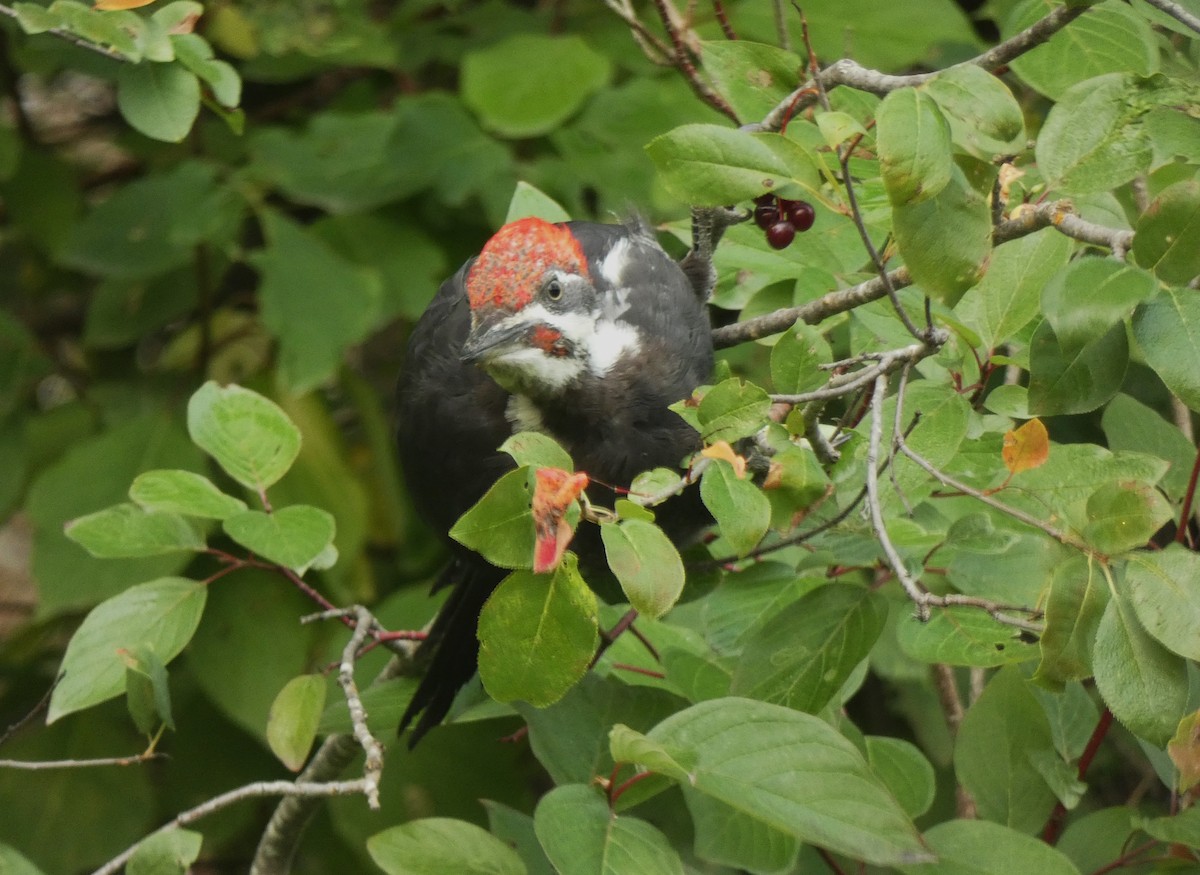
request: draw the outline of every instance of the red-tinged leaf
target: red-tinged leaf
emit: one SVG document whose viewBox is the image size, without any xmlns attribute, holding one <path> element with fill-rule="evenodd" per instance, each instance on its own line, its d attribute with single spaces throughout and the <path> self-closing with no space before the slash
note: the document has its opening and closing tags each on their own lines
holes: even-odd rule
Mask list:
<svg viewBox="0 0 1200 875">
<path fill-rule="evenodd" d="M 1040 419 L 1034 418 L 1017 428 L 1006 433 L 1003 440 L 1002 454 L 1003 460 L 1010 473 L 1014 474 L 1040 467 L 1047 461 L 1049 454 L 1049 443 L 1048 432 Z"/>
<path fill-rule="evenodd" d="M 574 527 L 567 517 L 568 510 L 578 499 L 588 484 L 588 476 L 582 472 L 573 474 L 563 469 L 542 467 L 535 470 L 535 487 L 532 502 L 532 511 L 536 532 L 535 552 L 533 570 L 537 573 L 545 573 L 556 568 L 573 536 Z"/>
<path fill-rule="evenodd" d="M 1177 791 L 1186 792 L 1200 782 L 1200 710 L 1187 716 L 1180 722 L 1175 735 L 1166 747 L 1171 760 L 1179 771 Z"/>
</svg>

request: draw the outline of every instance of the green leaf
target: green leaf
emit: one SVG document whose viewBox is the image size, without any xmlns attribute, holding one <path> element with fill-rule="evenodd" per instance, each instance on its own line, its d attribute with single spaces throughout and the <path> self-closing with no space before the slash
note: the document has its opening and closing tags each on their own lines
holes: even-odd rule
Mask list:
<svg viewBox="0 0 1200 875">
<path fill-rule="evenodd" d="M 125 666 L 119 655 L 120 650 L 152 649 L 165 665 L 180 652 L 195 632 L 205 605 L 207 588 L 204 584 L 178 577 L 168 577 L 135 586 L 99 605 L 90 612 L 68 643 L 60 671 L 63 676 L 52 695 L 46 722 L 51 723 L 64 716 L 118 696 L 124 691 Z"/>
<path fill-rule="evenodd" d="M 1154 299 L 1138 308 L 1132 322 L 1134 337 L 1145 361 L 1165 383 L 1168 389 L 1193 410 L 1200 410 L 1200 299 L 1191 291 L 1179 289 L 1166 289 Z"/>
<path fill-rule="evenodd" d="M 531 508 L 532 496 L 532 469 L 523 467 L 507 473 L 499 479 L 478 502 L 459 519 L 449 532 L 450 537 L 467 547 L 479 553 L 491 563 L 503 568 L 531 568 L 534 560 L 535 530 Z"/>
<path fill-rule="evenodd" d="M 897 206 L 893 209 L 893 226 L 896 242 L 915 283 L 934 298 L 952 307 L 967 289 L 978 282 L 986 269 L 991 250 L 992 227 L 989 207 L 986 199 L 968 183 L 961 171 L 955 165 L 949 181 L 933 198 Z"/>
<path fill-rule="evenodd" d="M 185 875 L 199 856 L 204 837 L 198 832 L 178 828 L 174 828 L 163 832 L 155 833 L 138 844 L 126 867 L 127 875 Z"/>
<path fill-rule="evenodd" d="M 1133 243 L 1133 256 L 1139 264 L 1152 271 L 1165 283 L 1183 286 L 1200 274 L 1200 181 L 1188 180 L 1169 186 L 1156 198 L 1139 218 Z"/>
<path fill-rule="evenodd" d="M 301 573 L 311 565 L 332 542 L 335 534 L 335 521 L 331 514 L 321 509 L 306 505 L 292 505 L 270 513 L 250 510 L 240 512 L 225 519 L 222 524 L 225 532 L 238 543 L 267 560 Z"/>
<path fill-rule="evenodd" d="M 65 25 L 65 21 L 63 17 L 45 6 L 34 3 L 14 3 L 12 8 L 16 14 L 16 18 L 23 31 L 28 34 L 34 35 L 46 32 Z"/>
<path fill-rule="evenodd" d="M 740 478 L 727 461 L 714 459 L 701 476 L 700 489 L 702 500 L 719 525 L 722 537 L 739 556 L 744 556 L 756 547 L 766 533 L 771 521 L 771 502 L 751 480 Z"/>
<path fill-rule="evenodd" d="M 1158 530 L 1173 517 L 1173 509 L 1157 489 L 1148 484 L 1135 481 L 1118 481 L 1102 486 L 1088 498 L 1086 510 L 1088 522 L 1083 532 L 1084 538 L 1099 551 L 1110 556 L 1144 546 Z"/>
<path fill-rule="evenodd" d="M 194 526 L 178 514 L 167 512 L 148 512 L 135 505 L 126 503 L 117 505 L 68 522 L 64 530 L 68 537 L 99 558 L 136 558 L 183 551 L 199 552 L 205 548 L 205 540 Z"/>
<path fill-rule="evenodd" d="M 817 196 L 821 183 L 819 171 L 812 158 L 797 144 L 778 134 L 755 134 L 711 124 L 690 124 L 678 128 L 651 141 L 646 147 L 666 186 L 674 195 L 694 205 L 717 206 L 743 201 L 767 193 L 777 193 L 784 196 L 807 194 Z"/>
<path fill-rule="evenodd" d="M 597 611 L 596 599 L 579 574 L 573 554 L 567 553 L 555 573 L 544 575 L 520 570 L 508 576 L 490 596 L 479 616 L 479 673 L 485 688 L 496 701 L 506 702 L 521 699 L 541 708 L 556 702 L 583 676 L 592 658 L 596 643 Z"/>
<path fill-rule="evenodd" d="M 911 818 L 925 814 L 933 803 L 936 791 L 936 777 L 933 767 L 920 749 L 911 743 L 900 739 L 869 735 L 865 740 L 868 762 L 873 772 L 880 777 Z"/>
<path fill-rule="evenodd" d="M 888 93 L 877 111 L 877 142 L 880 174 L 890 202 L 895 206 L 920 203 L 938 195 L 950 181 L 953 168 L 950 127 L 933 98 L 922 90 L 903 88 Z"/>
<path fill-rule="evenodd" d="M 214 59 L 213 49 L 203 37 L 195 33 L 171 33 L 170 40 L 173 52 L 181 64 L 209 86 L 218 103 L 227 108 L 236 107 L 240 101 L 242 85 L 241 79 L 234 67 L 227 62 Z"/>
<path fill-rule="evenodd" d="M 609 728 L 617 723 L 628 724 L 640 730 L 647 730 L 683 706 L 678 696 L 661 689 L 627 684 L 613 676 L 601 677 L 596 672 L 589 672 L 557 702 L 545 708 L 538 708 L 518 701 L 515 706 L 528 723 L 530 748 L 556 784 L 587 783 L 597 774 L 608 774 L 615 766 L 610 755 Z"/>
<path fill-rule="evenodd" d="M 527 869 L 528 875 L 556 875 L 537 839 L 532 816 L 503 804 L 482 798 L 480 802 L 487 813 L 490 833 L 516 851 Z"/>
<path fill-rule="evenodd" d="M 658 618 L 673 607 L 682 592 L 685 581 L 685 573 L 682 561 L 675 546 L 656 524 L 639 519 L 629 519 L 617 523 L 602 525 L 600 530 L 609 567 L 617 578 L 631 606 L 644 616 Z"/>
<path fill-rule="evenodd" d="M 698 413 L 702 436 L 707 443 L 723 440 L 731 442 L 753 434 L 767 422 L 771 404 L 768 392 L 756 385 L 733 377 L 723 381 L 709 390 L 700 402 Z"/>
<path fill-rule="evenodd" d="M 881 866 L 927 859 L 927 853 L 907 814 L 869 768 L 856 747 L 819 718 L 776 705 L 746 699 L 728 698 L 699 703 L 661 722 L 644 737 L 647 744 L 635 745 L 636 734 L 613 732 L 613 756 L 617 761 L 642 763 L 654 770 L 672 760 L 679 765 L 663 773 L 775 829 L 829 850 Z M 648 763 L 639 751 L 650 751 L 649 743 L 663 752 Z"/>
<path fill-rule="evenodd" d="M 1156 746 L 1163 747 L 1172 736 L 1186 709 L 1188 692 L 1187 668 L 1185 660 L 1167 650 L 1145 631 L 1131 606 L 1123 596 L 1117 595 L 1110 600 L 1098 628 L 1093 660 L 1096 685 L 1104 701 L 1116 718 L 1132 732 Z"/>
<path fill-rule="evenodd" d="M 288 471 L 300 450 L 301 438 L 299 431 L 279 406 L 256 392 L 234 385 L 223 387 L 210 380 L 193 394 L 188 405 L 188 431 L 196 445 L 212 456 L 233 479 L 250 489 L 261 492 L 276 482 Z"/>
<path fill-rule="evenodd" d="M 1073 247 L 1070 239 L 1053 228 L 1046 228 L 1027 236 L 1002 244 L 994 250 L 990 264 L 981 281 L 966 293 L 955 309 L 957 315 L 980 334 L 982 345 L 985 349 L 992 349 L 1015 335 L 1039 314 L 1042 289 L 1061 268 L 1066 266 Z"/>
<path fill-rule="evenodd" d="M 1200 848 L 1200 809 L 1192 807 L 1181 811 L 1173 816 L 1152 818 L 1135 817 L 1134 822 L 1135 827 L 1145 832 L 1153 838 L 1163 842 L 1182 844 L 1192 848 Z"/>
<path fill-rule="evenodd" d="M 57 428 L 68 427 L 73 445 L 33 481 L 25 506 L 34 530 L 33 573 L 39 584 L 39 610 L 43 616 L 52 616 L 69 608 L 87 608 L 126 589 L 131 582 L 179 573 L 193 558 L 193 553 L 177 552 L 139 559 L 96 561 L 88 552 L 68 539 L 63 530 L 68 520 L 122 501 L 133 478 L 143 470 L 162 467 L 203 468 L 204 458 L 189 440 L 180 423 L 154 413 L 133 417 L 94 437 L 87 436 L 90 424 L 67 425 L 73 417 L 60 420 Z M 63 440 L 63 434 L 33 427 L 36 421 L 29 423 L 32 445 Z M 60 408 L 60 415 L 72 412 Z"/>
<path fill-rule="evenodd" d="M 794 836 L 772 827 L 709 796 L 683 788 L 684 800 L 692 820 L 695 854 L 703 860 L 743 871 L 758 873 L 780 873 L 793 871 L 800 844 Z"/>
<path fill-rule="evenodd" d="M 1092 656 L 1098 627 L 1108 601 L 1108 591 L 1105 578 L 1095 563 L 1077 555 L 1056 568 L 1045 605 L 1046 627 L 1039 641 L 1041 659 L 1034 678 L 1060 690 L 1064 682 L 1092 677 Z"/>
<path fill-rule="evenodd" d="M 1124 323 L 1115 325 L 1105 334 L 1073 352 L 1064 351 L 1049 321 L 1044 321 L 1035 331 L 1030 344 L 1029 412 L 1035 416 L 1085 413 L 1096 409 L 1113 397 L 1121 386 L 1130 360 Z"/>
<path fill-rule="evenodd" d="M 139 475 L 130 486 L 130 498 L 145 510 L 220 520 L 247 509 L 244 502 L 220 491 L 208 478 L 190 471 L 180 470 L 153 470 Z"/>
<path fill-rule="evenodd" d="M 1195 632 L 1200 626 L 1200 556 L 1176 544 L 1172 544 L 1160 552 L 1140 552 L 1130 556 L 1126 569 L 1126 582 L 1129 600 L 1144 629 L 1165 646 L 1181 656 L 1194 660 L 1200 659 L 1200 643 Z"/>
<path fill-rule="evenodd" d="M 854 670 L 867 656 L 882 630 L 887 614 L 887 603 L 881 596 L 859 586 L 831 584 L 819 588 L 787 606 L 770 620 L 745 648 L 734 672 L 730 692 L 815 714 L 826 707 Z"/>
<path fill-rule="evenodd" d="M 571 472 L 575 471 L 573 462 L 569 454 L 554 438 L 539 432 L 524 431 L 513 435 L 506 439 L 499 449 L 512 457 L 518 466 L 543 467 L 555 468 Z"/>
<path fill-rule="evenodd" d="M 1118 394 L 1104 409 L 1102 424 L 1108 447 L 1113 450 L 1138 450 L 1153 447 L 1156 455 L 1169 462 L 1170 467 L 1162 479 L 1161 484 L 1168 495 L 1174 500 L 1181 500 L 1186 490 L 1190 470 L 1196 455 L 1196 449 L 1176 425 L 1168 421 L 1161 413 L 1125 394 Z"/>
<path fill-rule="evenodd" d="M 117 88 L 117 105 L 126 121 L 135 129 L 150 138 L 170 142 L 180 142 L 189 132 L 198 114 L 200 106 L 200 87 L 196 75 L 177 64 L 143 63 L 121 65 L 118 71 Z"/>
<path fill-rule="evenodd" d="M 280 341 L 281 368 L 286 384 L 293 394 L 302 394 L 332 377 L 341 365 L 344 351 L 365 338 L 381 314 L 382 282 L 378 272 L 368 270 L 345 259 L 307 229 L 276 212 L 270 210 L 262 215 L 268 245 L 252 259 L 263 276 L 259 290 L 262 322 Z"/>
<path fill-rule="evenodd" d="M 389 875 L 504 875 L 526 875 L 525 866 L 512 848 L 477 825 L 452 818 L 422 818 L 389 828 L 370 837 L 366 843 L 368 852 L 375 863 Z"/>
<path fill-rule="evenodd" d="M 508 208 L 508 212 L 504 220 L 506 224 L 527 217 L 537 217 L 552 223 L 565 222 L 570 220 L 570 214 L 555 200 L 534 186 L 522 180 L 518 182 Z"/>
<path fill-rule="evenodd" d="M 162 724 L 174 730 L 170 693 L 166 668 L 153 649 L 145 646 L 119 652 L 126 667 L 125 679 L 128 710 L 139 731 L 152 738 Z"/>
<path fill-rule="evenodd" d="M 325 702 L 327 685 L 325 680 L 321 675 L 305 674 L 291 679 L 280 691 L 272 703 L 266 729 L 266 737 L 271 750 L 291 772 L 299 772 L 304 765 L 315 738 Z"/>
<path fill-rule="evenodd" d="M 933 80 L 923 87 L 923 91 L 936 102 L 949 125 L 954 144 L 975 157 L 989 161 L 996 156 L 1023 151 L 1025 131 L 1023 114 L 1020 106 L 1005 83 L 976 64 L 959 64 L 940 72 Z"/>
<path fill-rule="evenodd" d="M 621 875 L 626 872 L 641 875 L 683 875 L 682 863 L 666 838 L 657 828 L 637 818 L 617 815 L 610 811 L 602 796 L 594 788 L 580 784 L 571 784 L 555 788 L 540 800 L 534 814 L 535 831 L 550 861 L 560 875 Z"/>
<path fill-rule="evenodd" d="M 957 607 L 933 608 L 928 622 L 922 622 L 914 617 L 905 617 L 898 624 L 899 645 L 907 655 L 922 662 L 979 667 L 993 667 L 1034 658 L 1038 654 L 1035 647 L 1022 641 L 1017 629 L 997 622 L 984 611 L 975 608 Z"/>
<path fill-rule="evenodd" d="M 1079 871 L 1063 853 L 1039 839 L 986 820 L 948 820 L 934 826 L 924 834 L 930 849 L 937 857 L 938 863 L 923 865 L 905 865 L 899 867 L 903 875 L 1036 875 L 1079 875 Z"/>
<path fill-rule="evenodd" d="M 728 102 L 740 119 L 747 122 L 759 120 L 768 114 L 799 84 L 798 79 L 803 74 L 804 64 L 796 54 L 774 46 L 740 39 L 736 40 L 704 41 L 700 47 L 704 71 L 709 74 L 718 93 Z"/>
<path fill-rule="evenodd" d="M 1024 81 L 1043 94 L 1056 99 L 1074 85 L 1105 73 L 1133 72 L 1148 76 L 1158 69 L 1158 50 L 1154 35 L 1145 19 L 1118 0 L 1110 0 L 1093 6 L 1083 15 L 1052 36 L 1048 41 L 1012 60 L 1011 66 Z M 1012 13 L 1003 29 L 1003 36 L 1007 38 L 1030 26 L 1057 7 L 1055 0 L 1027 0 Z"/>
<path fill-rule="evenodd" d="M 818 367 L 833 360 L 829 344 L 818 329 L 801 322 L 795 328 L 782 334 L 772 349 L 770 362 L 772 381 L 776 392 L 784 394 L 798 394 L 814 390 L 825 384 L 829 374 Z"/>
<path fill-rule="evenodd" d="M 466 53 L 461 62 L 461 88 L 464 103 L 479 115 L 484 125 L 505 137 L 518 138 L 538 136 L 551 132 L 582 107 L 586 99 L 607 83 L 611 75 L 611 66 L 607 58 L 597 53 L 579 36 L 551 36 L 535 34 L 517 34 L 480 50 Z"/>
<path fill-rule="evenodd" d="M 153 173 L 125 185 L 90 210 L 82 220 L 73 224 L 58 256 L 63 263 L 84 272 L 121 280 L 155 278 L 181 268 L 192 269 L 196 246 L 206 242 L 222 248 L 236 238 L 247 205 L 231 188 L 220 183 L 216 166 L 202 161 L 184 161 L 167 170 Z M 169 296 L 172 292 L 156 284 L 142 291 L 143 295 Z M 192 289 L 189 296 L 180 296 L 189 309 L 194 306 L 196 291 Z M 125 308 L 139 303 L 136 296 L 122 297 Z M 178 274 L 169 279 L 175 286 L 185 283 Z M 145 308 L 158 306 L 146 301 Z"/>
<path fill-rule="evenodd" d="M 1091 342 L 1099 339 L 1132 313 L 1135 307 L 1153 296 L 1158 288 L 1153 276 L 1142 270 L 1108 258 L 1081 258 L 1072 262 L 1049 281 L 1042 292 L 1042 309 L 1053 328 L 1059 345 L 1064 352 L 1075 353 Z"/>
<path fill-rule="evenodd" d="M 1133 123 L 1138 113 L 1130 105 L 1129 95 L 1137 89 L 1131 76 L 1114 73 L 1081 82 L 1068 90 L 1049 112 L 1037 142 L 1036 151 L 1037 163 L 1050 189 L 1075 194 L 1104 191 L 1126 183 L 1149 168 L 1153 152 L 1149 138 L 1140 124 Z"/>
<path fill-rule="evenodd" d="M 968 710 L 961 724 L 955 745 L 954 762 L 958 779 L 974 798 L 981 818 L 1001 823 L 1025 833 L 1033 833 L 1042 828 L 1057 799 L 1030 756 L 1037 751 L 1046 751 L 1056 756 L 1050 726 L 1040 705 L 1019 670 L 1010 666 L 994 675 L 980 696 Z"/>
</svg>

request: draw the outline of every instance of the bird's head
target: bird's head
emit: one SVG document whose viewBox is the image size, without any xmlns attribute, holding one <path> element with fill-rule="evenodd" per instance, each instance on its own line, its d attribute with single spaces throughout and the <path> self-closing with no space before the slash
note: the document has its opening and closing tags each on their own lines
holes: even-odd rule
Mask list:
<svg viewBox="0 0 1200 875">
<path fill-rule="evenodd" d="M 511 392 L 539 398 L 558 394 L 586 372 L 610 364 L 604 361 L 605 335 L 612 333 L 613 323 L 602 318 L 600 301 L 589 270 L 588 259 L 579 241 L 568 227 L 528 217 L 505 225 L 488 241 L 467 274 L 466 285 L 472 316 L 471 329 L 461 354 L 463 362 L 481 365 L 495 381 Z"/>
</svg>

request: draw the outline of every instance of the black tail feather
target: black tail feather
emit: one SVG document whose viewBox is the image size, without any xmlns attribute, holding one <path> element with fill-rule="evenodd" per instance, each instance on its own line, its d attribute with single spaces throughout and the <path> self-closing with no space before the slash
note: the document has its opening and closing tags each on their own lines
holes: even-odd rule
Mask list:
<svg viewBox="0 0 1200 875">
<path fill-rule="evenodd" d="M 449 597 L 442 607 L 418 653 L 418 659 L 430 653 L 427 670 L 401 719 L 398 732 L 402 733 L 415 718 L 416 722 L 408 741 L 409 749 L 413 748 L 425 734 L 445 718 L 458 692 L 476 672 L 479 644 L 476 633 L 479 614 L 485 601 L 506 573 L 476 557 L 456 557 L 434 585 L 434 592 L 448 585 L 453 587 Z"/>
</svg>

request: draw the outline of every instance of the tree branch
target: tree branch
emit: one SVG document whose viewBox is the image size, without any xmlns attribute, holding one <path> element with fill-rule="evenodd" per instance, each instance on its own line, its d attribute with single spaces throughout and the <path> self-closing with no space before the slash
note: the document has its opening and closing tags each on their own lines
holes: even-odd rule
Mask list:
<svg viewBox="0 0 1200 875">
<path fill-rule="evenodd" d="M 1065 235 L 1082 242 L 1111 249 L 1116 256 L 1123 258 L 1133 244 L 1134 231 L 1114 229 L 1084 220 L 1075 213 L 1073 204 L 1065 199 L 1040 204 L 1035 207 L 1023 205 L 1014 209 L 1009 219 L 1002 222 L 994 229 L 993 240 L 997 245 L 1028 234 L 1045 227 L 1053 227 Z"/>
<path fill-rule="evenodd" d="M 748 341 L 755 340 L 785 331 L 798 322 L 802 321 L 808 324 L 817 324 L 831 316 L 854 309 L 858 306 L 887 296 L 887 286 L 882 279 L 876 277 L 852 287 L 831 292 L 816 300 L 796 307 L 782 309 L 744 322 L 715 329 L 712 333 L 714 345 L 718 349 L 731 347 Z M 888 272 L 887 276 L 893 288 L 898 289 L 911 285 L 911 279 L 905 267 Z"/>
<path fill-rule="evenodd" d="M 818 98 L 818 84 L 827 91 L 841 84 L 880 95 L 902 88 L 921 85 L 935 77 L 939 73 L 926 73 L 897 76 L 866 68 L 849 59 L 842 59 L 825 68 L 818 76 L 803 83 L 769 112 L 760 122 L 744 127 L 751 131 L 777 131 L 792 114 L 813 104 Z M 1056 9 L 1025 30 L 978 56 L 955 66 L 974 65 L 990 70 L 1000 67 L 1045 42 L 1069 23 L 1087 11 L 1088 6 L 1064 6 Z"/>
<path fill-rule="evenodd" d="M 1147 3 L 1162 12 L 1172 17 L 1194 31 L 1200 34 L 1200 18 L 1184 9 L 1181 5 L 1171 0 L 1146 0 Z"/>
</svg>

